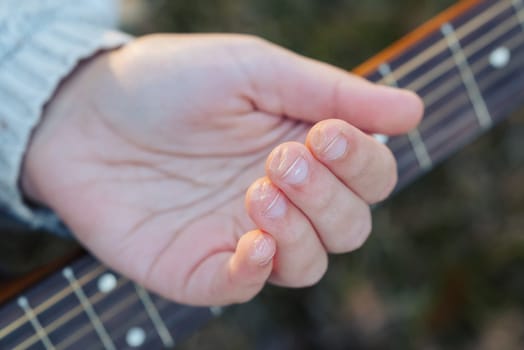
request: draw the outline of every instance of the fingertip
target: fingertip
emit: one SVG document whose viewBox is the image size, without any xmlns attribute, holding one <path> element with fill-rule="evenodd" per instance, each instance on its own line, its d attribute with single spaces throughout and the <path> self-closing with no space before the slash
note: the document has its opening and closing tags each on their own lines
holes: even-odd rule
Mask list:
<svg viewBox="0 0 524 350">
<path fill-rule="evenodd" d="M 232 299 L 236 302 L 245 302 L 253 298 L 264 286 L 272 271 L 273 261 L 276 251 L 276 244 L 274 239 L 269 235 L 258 230 L 254 230 L 245 234 L 239 241 L 235 253 L 230 261 L 229 268 L 229 279 L 230 287 L 228 288 L 233 294 Z"/>
<path fill-rule="evenodd" d="M 414 101 L 413 104 L 413 114 L 415 117 L 415 127 L 421 121 L 423 116 L 424 116 L 424 110 L 425 108 L 424 101 L 419 95 L 412 91 L 407 90 L 408 92 L 412 97 Z"/>
<path fill-rule="evenodd" d="M 369 116 L 375 116 L 370 119 L 369 125 L 372 129 L 362 128 L 367 131 L 382 133 L 390 135 L 402 134 L 408 132 L 416 127 L 422 118 L 424 110 L 424 105 L 422 100 L 415 92 L 408 90 L 389 86 L 375 85 L 376 97 L 375 103 L 368 106 L 368 110 Z"/>
<path fill-rule="evenodd" d="M 259 230 L 254 230 L 243 235 L 238 242 L 236 251 L 231 261 L 232 280 L 237 281 L 240 283 L 248 282 L 249 283 L 259 281 L 264 282 L 268 277 L 271 270 L 272 262 L 276 252 L 276 243 L 272 236 Z"/>
<path fill-rule="evenodd" d="M 405 95 L 405 101 L 406 115 L 408 119 L 408 128 L 411 129 L 415 128 L 420 122 L 423 116 L 425 107 L 422 99 L 419 95 L 414 92 L 410 90 L 403 89 L 399 91 Z"/>
<path fill-rule="evenodd" d="M 282 217 L 285 215 L 287 208 L 286 202 L 279 190 L 276 186 L 272 184 L 269 178 L 265 177 L 257 180 L 250 186 L 246 194 L 245 202 L 247 210 L 250 216 L 254 221 L 259 223 L 259 219 L 264 218 L 272 219 Z"/>
<path fill-rule="evenodd" d="M 262 267 L 268 266 L 271 263 L 276 252 L 276 242 L 271 235 L 261 232 L 253 241 L 251 245 L 250 250 L 249 258 L 252 265 L 256 265 Z"/>
</svg>

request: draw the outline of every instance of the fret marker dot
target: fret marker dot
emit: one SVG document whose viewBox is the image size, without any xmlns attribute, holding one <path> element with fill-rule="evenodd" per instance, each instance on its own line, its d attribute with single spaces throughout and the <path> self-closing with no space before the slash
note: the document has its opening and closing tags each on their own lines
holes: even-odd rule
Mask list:
<svg viewBox="0 0 524 350">
<path fill-rule="evenodd" d="M 502 46 L 492 51 L 489 57 L 489 61 L 492 67 L 499 69 L 504 68 L 509 62 L 511 57 L 511 53 L 509 49 L 505 47 Z"/>
<path fill-rule="evenodd" d="M 127 344 L 131 347 L 138 347 L 142 345 L 145 342 L 146 338 L 146 334 L 144 330 L 142 328 L 138 327 L 134 327 L 130 329 L 129 329 L 126 335 L 126 340 Z"/>
<path fill-rule="evenodd" d="M 110 273 L 104 273 L 98 280 L 97 284 L 99 291 L 103 293 L 107 293 L 111 291 L 115 288 L 117 284 L 117 281 L 116 276 Z"/>
<path fill-rule="evenodd" d="M 29 305 L 27 298 L 26 298 L 22 296 L 23 297 L 19 297 L 17 301 L 19 306 L 24 309 L 28 307 Z"/>
<path fill-rule="evenodd" d="M 215 307 L 210 307 L 210 311 L 212 315 L 217 317 L 221 315 L 223 313 L 223 309 L 222 307 L 214 306 Z"/>
<path fill-rule="evenodd" d="M 386 144 L 388 142 L 389 138 L 387 135 L 379 134 L 374 134 L 373 137 L 379 142 L 383 144 Z"/>
</svg>

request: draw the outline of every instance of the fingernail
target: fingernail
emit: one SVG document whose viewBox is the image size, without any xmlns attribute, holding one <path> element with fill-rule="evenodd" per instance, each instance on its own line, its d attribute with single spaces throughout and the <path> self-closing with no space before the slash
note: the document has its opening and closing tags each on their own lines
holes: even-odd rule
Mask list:
<svg viewBox="0 0 524 350">
<path fill-rule="evenodd" d="M 273 239 L 266 235 L 262 234 L 254 240 L 253 244 L 253 248 L 251 258 L 256 264 L 260 266 L 264 266 L 270 263 L 275 255 L 276 249 L 275 243 Z"/>
<path fill-rule="evenodd" d="M 343 136 L 341 135 L 337 135 L 334 139 L 330 141 L 328 145 L 325 148 L 323 152 L 324 158 L 328 160 L 334 160 L 338 159 L 343 156 L 346 152 L 347 148 L 347 142 Z"/>
<path fill-rule="evenodd" d="M 252 200 L 257 203 L 257 208 L 259 208 L 264 216 L 271 218 L 276 218 L 284 216 L 287 206 L 285 198 L 281 194 L 277 188 L 268 180 L 258 182 L 251 195 Z"/>
<path fill-rule="evenodd" d="M 308 173 L 308 165 L 305 159 L 299 156 L 294 161 L 291 165 L 288 166 L 287 170 L 283 173 L 282 178 L 286 183 L 291 184 L 299 184 L 305 181 L 307 177 Z M 286 164 L 281 164 L 284 165 L 280 168 L 285 168 Z M 284 159 L 282 163 L 286 163 L 286 159 Z"/>
<path fill-rule="evenodd" d="M 271 218 L 283 217 L 286 211 L 286 204 L 285 200 L 280 193 L 277 192 L 276 196 L 274 198 L 268 206 L 266 210 L 264 211 L 264 215 Z"/>
<path fill-rule="evenodd" d="M 319 155 L 326 160 L 335 160 L 340 158 L 346 153 L 348 146 L 347 140 L 341 133 L 339 129 L 331 127 L 329 128 L 323 128 L 319 130 L 314 134 L 312 139 L 314 147 Z"/>
</svg>

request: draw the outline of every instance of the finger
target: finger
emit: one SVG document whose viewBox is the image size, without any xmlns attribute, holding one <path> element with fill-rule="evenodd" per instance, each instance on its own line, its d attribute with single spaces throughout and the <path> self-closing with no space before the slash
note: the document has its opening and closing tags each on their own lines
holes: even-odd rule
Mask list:
<svg viewBox="0 0 524 350">
<path fill-rule="evenodd" d="M 370 211 L 368 205 L 348 188 L 322 164 L 315 159 L 304 145 L 290 141 L 279 146 L 269 155 L 266 167 L 266 171 L 272 183 L 276 185 L 296 207 L 300 209 L 311 222 L 327 250 L 333 253 L 347 252 L 356 249 L 361 246 L 369 234 L 371 229 Z"/>
<path fill-rule="evenodd" d="M 397 172 L 395 159 L 390 150 L 370 136 L 341 120 L 326 120 L 316 124 L 310 131 L 306 140 L 306 144 L 316 158 L 321 162 L 348 187 L 368 203 L 372 204 L 384 199 L 392 192 L 397 180 Z"/>
<path fill-rule="evenodd" d="M 267 112 L 280 115 L 284 115 L 301 120 L 314 123 L 327 117 L 346 120 L 360 129 L 374 133 L 394 134 L 403 133 L 415 127 L 420 120 L 423 112 L 423 103 L 413 92 L 371 83 L 350 73 L 327 64 L 303 57 L 274 45 L 269 44 L 271 49 L 266 50 L 267 55 L 263 57 L 264 62 L 253 68 L 258 70 L 252 75 L 255 76 L 257 97 L 255 101 L 257 106 Z"/>
<path fill-rule="evenodd" d="M 193 273 L 186 288 L 189 292 L 192 303 L 199 305 L 222 305 L 245 302 L 253 298 L 263 287 L 272 271 L 273 259 L 276 249 L 275 241 L 271 236 L 258 230 L 254 230 L 243 235 L 238 242 L 235 252 L 218 252 L 211 256 L 201 263 Z"/>
<path fill-rule="evenodd" d="M 284 195 L 265 177 L 254 182 L 247 192 L 246 197 L 246 204 L 249 215 L 258 227 L 271 235 L 276 240 L 277 250 L 274 261 L 273 272 L 269 280 L 275 284 L 290 287 L 302 287 L 314 284 L 323 276 L 327 268 L 327 255 L 313 227 L 303 213 L 290 203 Z"/>
</svg>

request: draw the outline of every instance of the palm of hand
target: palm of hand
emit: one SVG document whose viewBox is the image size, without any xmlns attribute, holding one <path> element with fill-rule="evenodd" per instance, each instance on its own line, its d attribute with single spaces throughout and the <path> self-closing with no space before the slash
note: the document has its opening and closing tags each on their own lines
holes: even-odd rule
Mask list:
<svg viewBox="0 0 524 350">
<path fill-rule="evenodd" d="M 267 62 L 268 56 L 260 53 L 260 43 L 238 38 L 231 43 L 229 37 L 209 38 L 204 36 L 198 39 L 160 37 L 137 42 L 121 50 L 100 56 L 78 72 L 64 87 L 68 96 L 85 96 L 85 103 L 72 105 L 73 97 L 49 105 L 47 114 L 57 116 L 43 124 L 32 143 L 37 145 L 27 157 L 46 181 L 36 186 L 39 196 L 60 215 L 81 241 L 103 261 L 153 290 L 179 301 L 201 304 L 241 301 L 257 292 L 263 284 L 257 283 L 246 296 L 216 294 L 231 292 L 223 288 L 231 276 L 227 270 L 242 235 L 257 227 L 244 210 L 245 191 L 254 180 L 264 175 L 264 161 L 273 148 L 287 140 L 304 141 L 310 124 L 286 118 L 287 112 L 294 114 L 278 98 L 282 91 L 272 92 L 265 87 L 278 78 L 280 70 Z M 98 77 L 87 85 L 85 77 Z"/>
</svg>

